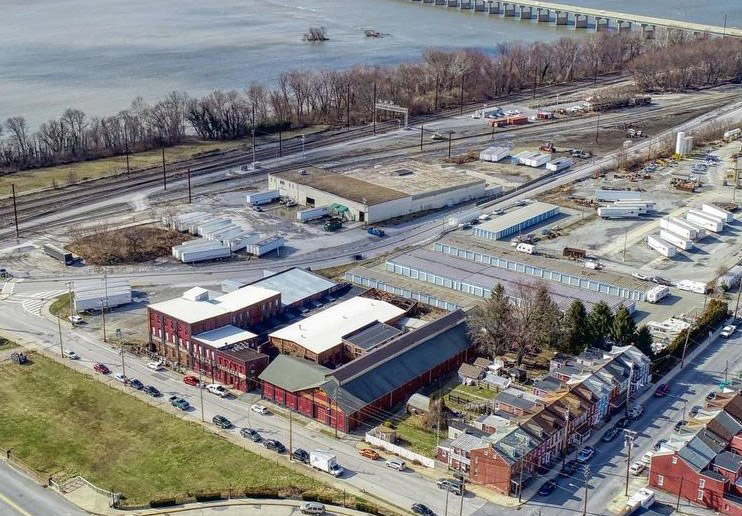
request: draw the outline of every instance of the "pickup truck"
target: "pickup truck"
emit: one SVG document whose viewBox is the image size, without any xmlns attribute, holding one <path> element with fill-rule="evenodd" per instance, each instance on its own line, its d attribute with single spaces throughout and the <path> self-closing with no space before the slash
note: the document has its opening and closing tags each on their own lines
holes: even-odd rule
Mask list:
<svg viewBox="0 0 742 516">
<path fill-rule="evenodd" d="M 212 383 L 206 386 L 206 389 L 211 393 L 223 398 L 228 397 L 229 393 L 222 385 Z"/>
</svg>

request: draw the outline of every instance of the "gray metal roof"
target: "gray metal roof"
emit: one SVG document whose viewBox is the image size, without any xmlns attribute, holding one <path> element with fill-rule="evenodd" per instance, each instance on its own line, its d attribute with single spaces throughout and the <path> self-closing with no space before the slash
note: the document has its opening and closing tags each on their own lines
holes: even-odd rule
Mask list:
<svg viewBox="0 0 742 516">
<path fill-rule="evenodd" d="M 290 392 L 296 392 L 317 387 L 326 381 L 326 376 L 333 371 L 329 369 L 309 361 L 287 355 L 278 355 L 259 376 L 260 380 L 271 384 Z"/>
<path fill-rule="evenodd" d="M 291 305 L 297 302 L 319 294 L 331 289 L 337 285 L 329 280 L 313 273 L 300 268 L 292 268 L 282 272 L 276 273 L 251 283 L 254 286 L 259 286 L 271 290 L 277 291 L 281 293 L 281 301 L 284 306 Z"/>
<path fill-rule="evenodd" d="M 431 409 L 431 401 L 429 397 L 419 393 L 415 393 L 409 398 L 407 402 L 407 406 L 411 406 L 416 409 L 427 412 Z"/>
<path fill-rule="evenodd" d="M 510 464 L 514 464 L 522 455 L 526 455 L 538 446 L 543 441 L 521 427 L 508 434 L 496 442 L 495 448 L 502 458 Z"/>
<path fill-rule="evenodd" d="M 713 461 L 715 466 L 735 473 L 742 469 L 742 456 L 732 452 L 728 451 L 723 451 L 716 456 Z"/>
<path fill-rule="evenodd" d="M 487 443 L 483 441 L 481 437 L 473 435 L 467 433 L 463 433 L 451 443 L 451 448 L 456 448 L 468 452 L 474 449 L 481 448 L 487 446 Z"/>
<path fill-rule="evenodd" d="M 699 472 L 704 469 L 709 465 L 716 455 L 716 453 L 698 437 L 695 437 L 676 453 L 684 460 L 684 461 L 696 471 Z"/>
<path fill-rule="evenodd" d="M 556 392 L 562 388 L 563 384 L 560 380 L 550 375 L 545 377 L 534 382 L 534 387 L 545 391 Z"/>
<path fill-rule="evenodd" d="M 742 431 L 742 425 L 735 419 L 725 411 L 721 411 L 708 423 L 709 429 L 716 433 L 726 441 L 730 441 L 731 439 Z"/>
<path fill-rule="evenodd" d="M 402 333 L 402 331 L 394 327 L 375 320 L 375 322 L 347 336 L 343 336 L 343 340 L 350 342 L 354 345 L 366 350 L 372 349 L 383 343 L 388 341 Z"/>
<path fill-rule="evenodd" d="M 541 202 L 535 202 L 513 211 L 497 217 L 478 226 L 479 229 L 490 232 L 497 233 L 509 228 L 528 221 L 534 218 L 544 214 L 556 208 L 558 211 L 558 206 L 552 204 Z"/>
<path fill-rule="evenodd" d="M 710 448 L 714 453 L 718 453 L 726 448 L 728 441 L 723 437 L 706 427 L 700 430 L 696 435 L 697 438 L 702 440 L 704 444 Z"/>
<path fill-rule="evenodd" d="M 505 391 L 504 391 L 495 396 L 495 401 L 519 408 L 526 411 L 532 409 L 536 404 L 532 401 Z"/>
</svg>

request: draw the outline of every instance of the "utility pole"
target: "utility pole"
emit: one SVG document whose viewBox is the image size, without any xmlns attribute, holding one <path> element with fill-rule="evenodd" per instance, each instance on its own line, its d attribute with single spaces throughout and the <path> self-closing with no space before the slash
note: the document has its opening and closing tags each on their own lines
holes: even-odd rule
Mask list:
<svg viewBox="0 0 742 516">
<path fill-rule="evenodd" d="M 346 103 L 346 110 L 347 126 L 347 130 L 350 131 L 350 83 L 347 84 Z"/>
<path fill-rule="evenodd" d="M 60 314 L 57 315 L 58 325 L 59 341 L 61 358 L 64 358 L 64 354 L 63 343 L 61 327 L 61 319 L 59 315 Z"/>
<path fill-rule="evenodd" d="M 680 369 L 683 369 L 686 353 L 689 337 L 690 331 L 690 327 L 685 330 L 686 332 L 686 336 L 684 344 L 682 353 Z"/>
<path fill-rule="evenodd" d="M 255 137 L 255 128 L 253 127 L 251 131 L 252 135 L 252 165 L 254 171 L 255 169 L 255 152 L 256 148 Z"/>
<path fill-rule="evenodd" d="M 107 304 L 105 300 L 104 299 L 100 299 L 101 306 L 102 324 L 103 338 L 104 342 L 107 342 L 106 321 L 105 318 L 105 313 Z"/>
<path fill-rule="evenodd" d="M 465 482 L 466 481 L 462 480 L 461 486 L 460 507 L 459 516 L 463 516 L 463 504 L 465 493 Z"/>
<path fill-rule="evenodd" d="M 204 415 L 203 394 L 202 371 L 202 361 L 200 353 L 199 354 L 198 364 L 199 370 L 199 389 L 200 397 L 201 419 L 203 423 L 205 420 Z"/>
<path fill-rule="evenodd" d="M 280 128 L 279 130 L 279 157 L 283 156 L 282 155 L 282 132 Z"/>
<path fill-rule="evenodd" d="M 633 378 L 634 368 L 632 363 L 629 368 L 630 369 L 629 373 L 629 379 L 627 387 L 626 409 L 625 411 L 627 416 L 629 415 L 629 411 L 631 398 L 631 390 Z"/>
<path fill-rule="evenodd" d="M 289 413 L 289 459 L 293 458 L 292 457 L 293 450 L 292 445 L 292 423 L 293 407 L 291 407 Z"/>
<path fill-rule="evenodd" d="M 423 138 L 424 128 L 421 124 L 420 131 L 420 149 L 422 152 L 423 148 Z"/>
<path fill-rule="evenodd" d="M 568 448 L 568 442 L 569 420 L 569 411 L 565 415 L 564 437 L 563 454 L 563 458 L 562 467 L 565 468 L 566 459 Z"/>
<path fill-rule="evenodd" d="M 448 502 L 449 494 L 449 490 L 447 487 L 446 492 L 445 505 L 444 516 L 447 516 Z"/>
<path fill-rule="evenodd" d="M 676 512 L 679 512 L 680 502 L 684 477 L 682 476 L 681 476 L 677 499 L 676 504 Z"/>
<path fill-rule="evenodd" d="M 125 119 L 124 124 L 124 128 L 125 150 L 126 163 L 127 173 L 127 178 L 130 178 L 130 165 L 129 156 L 128 133 L 128 125 Z"/>
<path fill-rule="evenodd" d="M 631 454 L 636 431 L 624 430 L 625 434 L 625 443 L 628 448 L 626 468 L 625 496 L 628 496 L 629 477 L 631 460 Z"/>
<path fill-rule="evenodd" d="M 187 174 L 188 194 L 188 203 L 190 204 L 192 201 L 191 179 L 191 170 L 189 167 L 187 170 Z"/>
<path fill-rule="evenodd" d="M 625 235 L 623 253 L 623 260 L 625 263 L 625 257 L 627 245 L 627 239 L 628 229 L 625 230 Z"/>
<path fill-rule="evenodd" d="M 11 183 L 12 193 L 13 206 L 14 218 L 16 238 L 20 237 L 18 221 L 17 208 L 16 194 L 14 182 L 12 185 Z"/>
<path fill-rule="evenodd" d="M 724 380 L 725 384 L 727 383 L 728 379 L 728 361 L 727 359 L 724 373 Z"/>
<path fill-rule="evenodd" d="M 124 377 L 124 379 L 126 379 L 125 368 L 125 357 L 124 348 L 123 344 L 119 338 L 121 360 L 122 370 L 122 374 Z"/>
<path fill-rule="evenodd" d="M 451 156 L 452 138 L 453 131 L 449 131 L 448 146 L 448 157 L 450 160 Z"/>
<path fill-rule="evenodd" d="M 740 300 L 740 295 L 742 292 L 742 280 L 738 286 L 738 291 L 734 315 L 735 321 L 736 322 L 738 318 L 738 312 Z"/>
<path fill-rule="evenodd" d="M 161 151 L 162 149 L 162 160 L 163 180 L 163 187 L 166 192 L 167 189 L 166 174 L 165 153 L 165 149 L 163 144 Z"/>
<path fill-rule="evenodd" d="M 598 112 L 598 114 L 596 126 L 595 139 L 595 143 L 597 144 L 599 140 L 599 130 L 600 116 L 600 112 Z"/>
<path fill-rule="evenodd" d="M 376 113 L 377 93 L 377 86 L 376 82 L 374 82 L 373 89 L 373 134 L 376 135 Z"/>
<path fill-rule="evenodd" d="M 69 312 L 70 316 L 75 315 L 76 315 L 76 313 L 73 308 L 73 292 L 72 290 L 73 286 L 73 282 L 70 281 L 66 283 L 68 290 Z M 75 324 L 73 320 L 72 324 L 74 328 Z"/>
<path fill-rule="evenodd" d="M 460 90 L 460 114 L 463 114 L 464 92 L 464 80 L 465 76 L 463 73 L 461 77 Z"/>
<path fill-rule="evenodd" d="M 584 469 L 584 478 L 585 486 L 584 501 L 584 505 L 583 516 L 587 516 L 588 493 L 588 487 L 590 476 L 591 475 L 589 466 L 585 464 Z"/>
</svg>

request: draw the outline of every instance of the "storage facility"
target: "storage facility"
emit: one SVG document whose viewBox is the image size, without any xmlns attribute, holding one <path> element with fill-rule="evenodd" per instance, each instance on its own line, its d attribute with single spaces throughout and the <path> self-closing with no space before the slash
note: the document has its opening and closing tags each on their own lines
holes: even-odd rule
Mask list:
<svg viewBox="0 0 742 516">
<path fill-rule="evenodd" d="M 648 246 L 658 252 L 663 256 L 670 258 L 675 256 L 677 251 L 676 247 L 672 243 L 668 242 L 657 235 L 649 235 L 647 238 L 647 242 Z"/>
<path fill-rule="evenodd" d="M 348 220 L 373 223 L 418 212 L 448 207 L 484 197 L 486 193 L 486 181 L 469 176 L 464 171 L 413 162 L 406 162 L 390 167 L 377 167 L 342 173 L 315 167 L 269 174 L 269 186 L 303 206 L 316 207 L 338 205 L 342 208 L 343 216 Z"/>
<path fill-rule="evenodd" d="M 479 161 L 497 162 L 501 160 L 510 155 L 510 148 L 501 146 L 492 146 L 494 147 L 489 147 L 479 153 Z"/>
<path fill-rule="evenodd" d="M 568 169 L 570 167 L 574 164 L 573 160 L 565 157 L 560 157 L 551 161 L 546 164 L 546 169 L 549 171 L 556 172 Z"/>
<path fill-rule="evenodd" d="M 497 218 L 484 223 L 474 228 L 474 235 L 477 237 L 492 240 L 499 240 L 520 232 L 525 229 L 558 215 L 560 211 L 558 206 L 542 202 L 534 202 L 530 204 L 503 215 Z"/>
<path fill-rule="evenodd" d="M 713 215 L 696 210 L 691 209 L 686 214 L 686 219 L 691 222 L 700 226 L 708 231 L 716 233 L 723 231 L 724 224 L 720 219 L 712 216 Z"/>
<path fill-rule="evenodd" d="M 112 308 L 132 302 L 132 297 L 131 288 L 128 280 L 113 278 L 109 279 L 97 278 L 99 279 L 81 280 L 77 280 L 73 282 L 73 299 L 74 309 L 76 313 L 91 311 L 100 311 L 103 307 Z"/>
<path fill-rule="evenodd" d="M 682 250 L 689 250 L 693 248 L 695 243 L 690 239 L 686 239 L 674 233 L 667 230 L 662 229 L 659 235 L 662 239 L 674 245 Z"/>
<path fill-rule="evenodd" d="M 602 201 L 635 200 L 641 200 L 641 192 L 626 190 L 617 190 L 595 189 L 595 201 L 599 202 Z"/>
</svg>

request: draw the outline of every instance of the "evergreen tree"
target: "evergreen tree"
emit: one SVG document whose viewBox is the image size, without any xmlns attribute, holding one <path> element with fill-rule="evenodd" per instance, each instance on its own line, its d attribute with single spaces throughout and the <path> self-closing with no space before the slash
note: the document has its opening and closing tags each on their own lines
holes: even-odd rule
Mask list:
<svg viewBox="0 0 742 516">
<path fill-rule="evenodd" d="M 591 345 L 603 349 L 607 349 L 606 341 L 611 334 L 613 325 L 613 315 L 609 306 L 603 301 L 594 305 L 588 317 L 589 338 Z"/>
<path fill-rule="evenodd" d="M 590 333 L 588 323 L 588 315 L 584 304 L 579 300 L 575 300 L 570 305 L 565 315 L 562 326 L 560 350 L 567 353 L 578 354 L 590 345 Z"/>
<path fill-rule="evenodd" d="M 513 306 L 508 298 L 502 285 L 498 284 L 492 292 L 491 297 L 482 305 L 476 308 L 470 313 L 468 323 L 468 333 L 473 342 L 478 345 L 479 349 L 489 357 L 494 358 L 507 352 L 512 340 L 513 325 L 514 321 Z"/>
<path fill-rule="evenodd" d="M 648 357 L 653 358 L 654 353 L 652 349 L 653 337 L 650 332 L 647 326 L 643 325 L 639 330 L 635 337 L 634 343 L 637 348 Z"/>
<path fill-rule="evenodd" d="M 636 338 L 636 325 L 628 310 L 625 306 L 621 306 L 614 317 L 611 334 L 612 338 L 617 345 L 622 346 L 631 344 Z"/>
</svg>

